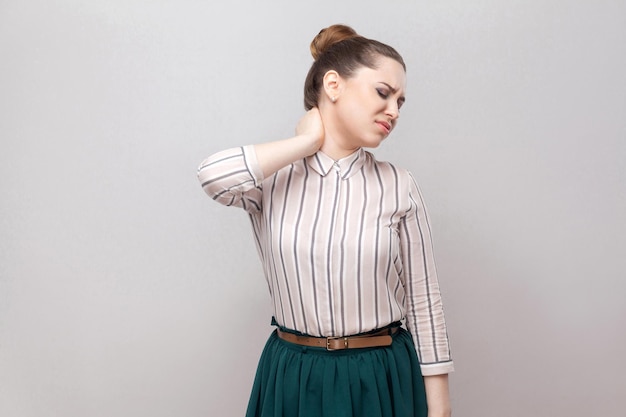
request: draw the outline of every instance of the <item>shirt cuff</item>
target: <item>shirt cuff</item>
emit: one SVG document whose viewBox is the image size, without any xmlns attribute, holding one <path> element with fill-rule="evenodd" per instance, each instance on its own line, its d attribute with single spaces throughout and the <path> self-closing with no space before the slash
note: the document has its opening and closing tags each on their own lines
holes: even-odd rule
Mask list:
<svg viewBox="0 0 626 417">
<path fill-rule="evenodd" d="M 454 365 L 452 361 L 447 362 L 428 364 L 420 364 L 422 375 L 425 376 L 431 376 L 452 373 L 454 370 Z"/>
<path fill-rule="evenodd" d="M 259 163 L 258 162 L 254 145 L 248 145 L 243 147 L 243 152 L 246 165 L 255 182 L 255 186 L 259 186 L 264 179 L 263 173 Z"/>
</svg>

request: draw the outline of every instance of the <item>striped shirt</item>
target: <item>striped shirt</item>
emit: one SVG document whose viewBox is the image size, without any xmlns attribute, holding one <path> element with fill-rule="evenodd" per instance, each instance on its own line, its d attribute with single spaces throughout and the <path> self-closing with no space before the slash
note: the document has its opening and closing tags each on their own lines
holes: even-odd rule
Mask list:
<svg viewBox="0 0 626 417">
<path fill-rule="evenodd" d="M 453 370 L 432 248 L 430 227 L 420 191 L 411 174 L 388 163 L 375 160 L 372 154 L 361 149 L 337 162 L 321 152 L 295 162 L 264 179 L 253 146 L 222 150 L 203 161 L 198 170 L 198 177 L 205 192 L 215 200 L 227 206 L 241 207 L 248 212 L 252 223 L 254 237 L 269 288 L 276 320 L 280 325 L 313 336 L 343 336 L 361 333 L 385 326 L 403 319 L 414 340 L 424 375 L 444 374 Z"/>
</svg>

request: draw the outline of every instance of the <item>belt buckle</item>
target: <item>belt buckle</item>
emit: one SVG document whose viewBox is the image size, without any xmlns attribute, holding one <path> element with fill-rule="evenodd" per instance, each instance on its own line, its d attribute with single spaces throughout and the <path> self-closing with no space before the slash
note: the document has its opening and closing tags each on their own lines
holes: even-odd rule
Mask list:
<svg viewBox="0 0 626 417">
<path fill-rule="evenodd" d="M 329 351 L 339 350 L 348 349 L 349 345 L 348 341 L 348 337 L 327 337 L 326 340 L 326 350 Z M 331 348 L 330 343 L 334 340 L 340 340 L 343 339 L 344 343 L 344 347 L 335 348 Z"/>
</svg>

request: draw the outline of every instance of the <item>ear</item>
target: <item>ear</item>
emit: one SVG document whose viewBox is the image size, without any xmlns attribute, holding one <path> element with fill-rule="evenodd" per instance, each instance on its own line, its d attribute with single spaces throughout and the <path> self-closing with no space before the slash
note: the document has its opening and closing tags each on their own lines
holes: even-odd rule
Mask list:
<svg viewBox="0 0 626 417">
<path fill-rule="evenodd" d="M 330 101 L 334 103 L 337 99 L 339 95 L 342 85 L 342 79 L 338 72 L 334 70 L 329 70 L 324 74 L 323 80 L 324 92 Z"/>
</svg>

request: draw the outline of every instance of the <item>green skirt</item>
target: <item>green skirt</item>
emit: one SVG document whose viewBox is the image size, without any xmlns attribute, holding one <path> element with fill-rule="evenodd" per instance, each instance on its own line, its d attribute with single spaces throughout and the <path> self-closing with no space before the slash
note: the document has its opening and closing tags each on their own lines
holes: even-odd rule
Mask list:
<svg viewBox="0 0 626 417">
<path fill-rule="evenodd" d="M 329 351 L 322 348 L 306 347 L 290 343 L 278 338 L 276 331 L 271 334 L 260 359 L 247 411 L 246 417 L 427 417 L 425 390 L 418 359 L 410 334 L 401 328 L 393 336 L 392 346 L 383 347 Z"/>
</svg>

